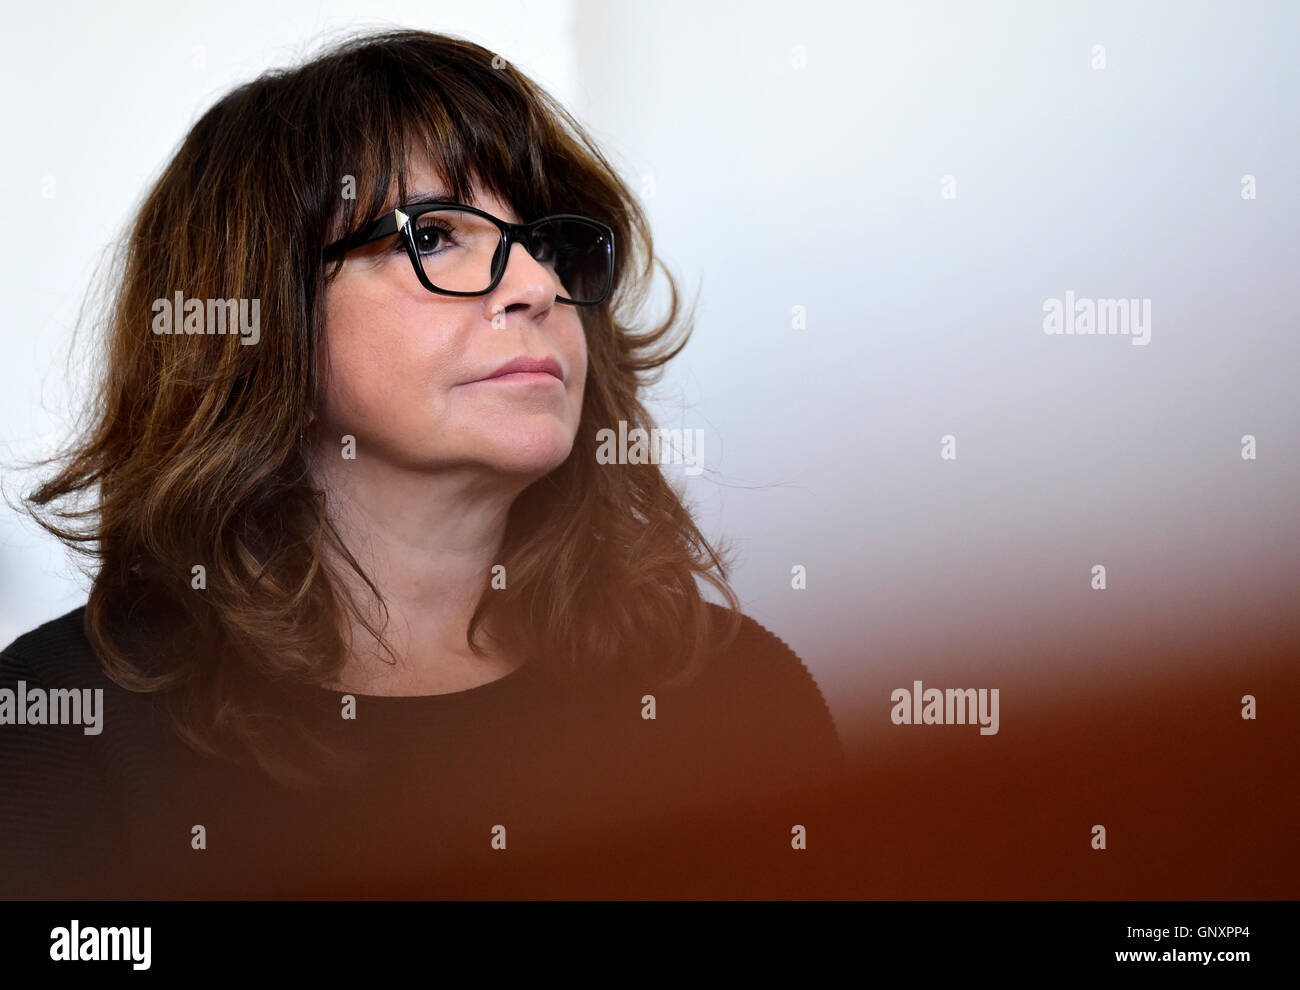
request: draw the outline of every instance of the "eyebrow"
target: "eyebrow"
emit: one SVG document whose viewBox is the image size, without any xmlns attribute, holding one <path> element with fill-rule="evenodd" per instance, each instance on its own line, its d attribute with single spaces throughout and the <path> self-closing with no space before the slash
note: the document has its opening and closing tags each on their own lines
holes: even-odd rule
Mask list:
<svg viewBox="0 0 1300 990">
<path fill-rule="evenodd" d="M 438 190 L 436 191 L 417 191 L 410 193 L 406 204 L 411 206 L 432 203 L 453 203 L 457 201 L 445 192 Z"/>
</svg>

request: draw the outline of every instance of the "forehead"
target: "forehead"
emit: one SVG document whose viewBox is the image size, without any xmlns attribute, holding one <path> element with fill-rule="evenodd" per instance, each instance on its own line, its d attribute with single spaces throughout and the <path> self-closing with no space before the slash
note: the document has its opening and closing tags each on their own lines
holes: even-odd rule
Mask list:
<svg viewBox="0 0 1300 990">
<path fill-rule="evenodd" d="M 406 195 L 399 200 L 400 193 L 396 177 L 390 186 L 389 200 L 394 206 L 450 197 L 451 184 L 445 179 L 443 172 L 421 157 L 408 161 L 406 175 Z M 501 197 L 488 188 L 475 176 L 470 177 L 470 195 L 464 198 L 465 205 L 475 206 L 509 222 L 522 222 L 509 198 Z"/>
</svg>

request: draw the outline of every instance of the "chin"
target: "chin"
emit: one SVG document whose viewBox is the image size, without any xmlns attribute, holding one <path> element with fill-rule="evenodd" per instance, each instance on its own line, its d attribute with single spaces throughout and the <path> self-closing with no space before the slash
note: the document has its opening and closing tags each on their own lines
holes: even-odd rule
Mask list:
<svg viewBox="0 0 1300 990">
<path fill-rule="evenodd" d="M 477 449 L 477 459 L 494 467 L 502 473 L 539 476 L 554 470 L 564 462 L 572 450 L 574 437 L 572 432 L 556 424 L 546 428 L 524 428 L 486 438 Z"/>
</svg>

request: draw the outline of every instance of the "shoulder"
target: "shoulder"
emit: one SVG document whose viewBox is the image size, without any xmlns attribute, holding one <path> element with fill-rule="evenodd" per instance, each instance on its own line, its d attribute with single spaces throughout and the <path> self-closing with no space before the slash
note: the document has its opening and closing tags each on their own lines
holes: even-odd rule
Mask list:
<svg viewBox="0 0 1300 990">
<path fill-rule="evenodd" d="M 702 673 L 680 689 L 702 708 L 714 730 L 771 749 L 780 749 L 785 756 L 806 766 L 813 764 L 829 772 L 842 770 L 843 751 L 832 713 L 812 672 L 786 641 L 752 617 L 709 602 L 715 644 Z"/>
<path fill-rule="evenodd" d="M 104 674 L 97 657 L 84 632 L 85 605 L 82 605 L 19 636 L 0 651 L 0 684 L 21 679 L 31 684 L 65 687 L 107 687 L 114 686 Z"/>
<path fill-rule="evenodd" d="M 800 670 L 807 676 L 807 668 L 789 644 L 770 629 L 745 613 L 737 612 L 710 601 L 708 607 L 715 643 L 714 661 L 721 669 L 735 671 L 760 666 L 792 673 Z M 734 628 L 734 638 L 729 639 L 723 634 Z"/>
<path fill-rule="evenodd" d="M 747 614 L 736 612 L 714 603 L 708 603 L 715 633 L 715 644 L 706 673 L 711 679 L 745 682 L 760 688 L 794 690 L 829 719 L 830 711 L 811 671 L 790 645 L 774 632 Z M 723 635 L 733 629 L 734 635 Z"/>
<path fill-rule="evenodd" d="M 105 713 L 110 698 L 126 693 L 106 677 L 83 630 L 84 605 L 22 634 L 0 651 L 0 897 L 90 897 L 95 873 L 114 856 L 116 809 L 111 795 L 112 747 L 101 730 L 116 719 Z"/>
<path fill-rule="evenodd" d="M 676 864 L 672 897 L 686 890 L 703 897 L 770 896 L 769 891 L 803 891 L 819 869 L 834 869 L 833 852 L 842 837 L 834 812 L 846 781 L 845 755 L 831 712 L 811 671 L 787 641 L 752 617 L 710 604 L 713 646 L 709 661 L 695 678 L 656 695 L 650 731 L 660 764 L 645 786 L 655 795 L 656 813 L 666 824 L 646 842 L 651 852 L 636 861 L 651 864 L 632 884 L 636 889 L 665 890 L 667 864 Z M 811 835 L 816 858 L 789 857 L 794 834 Z M 736 629 L 733 637 L 725 636 L 729 625 Z"/>
</svg>

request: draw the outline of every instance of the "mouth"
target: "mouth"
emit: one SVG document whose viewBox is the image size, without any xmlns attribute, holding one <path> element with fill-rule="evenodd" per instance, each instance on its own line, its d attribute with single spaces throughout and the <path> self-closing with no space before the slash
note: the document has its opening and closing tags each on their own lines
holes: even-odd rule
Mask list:
<svg viewBox="0 0 1300 990">
<path fill-rule="evenodd" d="M 559 363 L 552 358 L 517 357 L 498 368 L 493 372 L 474 382 L 533 383 L 545 384 L 551 381 L 563 382 L 563 373 Z"/>
</svg>

